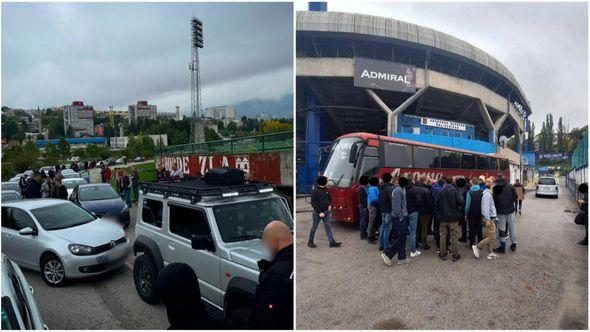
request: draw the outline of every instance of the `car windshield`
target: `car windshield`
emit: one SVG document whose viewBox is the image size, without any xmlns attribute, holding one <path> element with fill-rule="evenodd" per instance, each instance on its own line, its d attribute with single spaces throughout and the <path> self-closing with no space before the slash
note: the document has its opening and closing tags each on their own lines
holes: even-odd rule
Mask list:
<svg viewBox="0 0 590 332">
<path fill-rule="evenodd" d="M 105 200 L 117 198 L 120 196 L 111 188 L 113 187 L 108 186 L 100 185 L 102 186 L 97 186 L 83 187 L 79 189 L 79 201 L 88 201 Z"/>
<path fill-rule="evenodd" d="M 20 191 L 20 188 L 17 182 L 2 182 L 0 186 L 1 188 L 1 190 L 11 190 Z"/>
<path fill-rule="evenodd" d="M 538 184 L 541 185 L 556 185 L 556 182 L 554 178 L 540 178 Z"/>
<path fill-rule="evenodd" d="M 31 212 L 35 217 L 41 226 L 46 230 L 55 230 L 64 229 L 88 223 L 97 219 L 92 214 L 72 203 L 66 201 L 66 203 L 48 206 L 31 210 Z"/>
<path fill-rule="evenodd" d="M 349 156 L 351 147 L 353 144 L 362 141 L 358 138 L 343 138 L 336 143 L 332 149 L 328 163 L 323 174 L 329 179 L 329 185 L 339 187 L 350 187 L 354 182 L 355 164 L 349 162 Z"/>
<path fill-rule="evenodd" d="M 64 173 L 66 174 L 62 174 L 64 179 L 69 178 L 79 178 L 81 177 L 79 173 Z"/>
<path fill-rule="evenodd" d="M 213 210 L 222 239 L 225 243 L 255 239 L 261 239 L 265 226 L 270 222 L 274 220 L 279 220 L 285 222 L 292 230 L 292 219 L 281 199 L 277 197 L 274 198 L 236 203 L 219 205 L 213 208 Z"/>
<path fill-rule="evenodd" d="M 81 184 L 85 184 L 87 183 L 84 179 L 80 178 L 78 179 L 65 181 L 62 181 L 62 184 L 68 189 L 72 189 Z"/>
<path fill-rule="evenodd" d="M 19 196 L 17 193 L 7 192 L 2 192 L 1 197 L 1 199 L 3 203 L 6 202 L 16 201 L 20 200 Z"/>
</svg>

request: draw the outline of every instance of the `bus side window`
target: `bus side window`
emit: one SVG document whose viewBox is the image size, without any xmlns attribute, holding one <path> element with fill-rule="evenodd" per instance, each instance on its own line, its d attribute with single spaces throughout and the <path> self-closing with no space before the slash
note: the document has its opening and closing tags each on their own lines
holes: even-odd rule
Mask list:
<svg viewBox="0 0 590 332">
<path fill-rule="evenodd" d="M 498 168 L 498 160 L 499 159 L 491 157 L 493 158 L 490 158 L 490 170 L 496 170 L 497 172 Z"/>
<path fill-rule="evenodd" d="M 386 167 L 398 167 L 407 168 L 412 167 L 412 147 L 408 145 L 395 143 L 385 143 L 383 147 L 384 147 L 384 159 Z"/>
<path fill-rule="evenodd" d="M 372 176 L 378 173 L 379 167 L 379 160 L 378 155 L 379 153 L 377 147 L 366 147 L 364 151 L 364 155 L 360 173 L 359 172 L 359 176 L 365 175 Z"/>
<path fill-rule="evenodd" d="M 477 156 L 477 169 L 482 170 L 489 170 L 489 157 L 481 156 Z"/>
</svg>

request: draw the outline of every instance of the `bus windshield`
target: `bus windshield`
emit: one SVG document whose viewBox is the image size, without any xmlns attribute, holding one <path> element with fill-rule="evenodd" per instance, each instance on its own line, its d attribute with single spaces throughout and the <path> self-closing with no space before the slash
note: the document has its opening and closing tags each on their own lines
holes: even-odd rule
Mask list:
<svg viewBox="0 0 590 332">
<path fill-rule="evenodd" d="M 346 187 L 350 187 L 354 182 L 355 164 L 349 162 L 349 156 L 351 147 L 354 143 L 361 142 L 361 138 L 342 138 L 333 147 L 330 154 L 330 158 L 324 172 L 324 176 L 328 177 L 328 185 L 343 188 Z"/>
</svg>

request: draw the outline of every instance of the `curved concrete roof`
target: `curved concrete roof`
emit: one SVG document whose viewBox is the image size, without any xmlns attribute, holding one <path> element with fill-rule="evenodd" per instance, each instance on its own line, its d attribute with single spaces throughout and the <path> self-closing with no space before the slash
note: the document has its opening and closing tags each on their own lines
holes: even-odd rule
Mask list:
<svg viewBox="0 0 590 332">
<path fill-rule="evenodd" d="M 389 18 L 353 13 L 306 11 L 297 12 L 296 31 L 310 31 L 340 33 L 350 33 L 389 38 L 400 40 L 438 49 L 463 57 L 480 64 L 495 72 L 505 78 L 516 88 L 531 112 L 531 108 L 516 78 L 503 64 L 493 57 L 475 46 L 447 34 L 425 27 Z"/>
</svg>

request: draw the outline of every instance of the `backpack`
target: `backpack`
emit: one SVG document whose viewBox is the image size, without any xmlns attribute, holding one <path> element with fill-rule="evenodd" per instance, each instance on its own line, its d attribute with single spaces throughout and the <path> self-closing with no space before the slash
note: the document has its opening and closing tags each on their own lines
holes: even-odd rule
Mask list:
<svg viewBox="0 0 590 332">
<path fill-rule="evenodd" d="M 483 191 L 480 189 L 476 191 L 469 190 L 467 194 L 470 196 L 470 206 L 468 214 L 469 217 L 473 219 L 481 219 L 482 214 L 481 211 L 481 204 L 483 195 Z"/>
<path fill-rule="evenodd" d="M 588 223 L 588 216 L 586 212 L 581 212 L 575 217 L 574 222 L 575 224 L 580 225 L 587 225 Z"/>
</svg>

